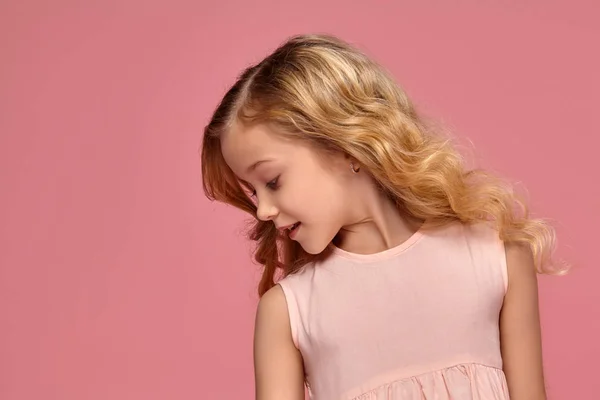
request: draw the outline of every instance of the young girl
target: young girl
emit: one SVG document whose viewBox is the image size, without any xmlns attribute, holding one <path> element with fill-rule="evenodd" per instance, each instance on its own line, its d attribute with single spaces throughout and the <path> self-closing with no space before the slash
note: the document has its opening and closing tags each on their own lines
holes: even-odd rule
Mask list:
<svg viewBox="0 0 600 400">
<path fill-rule="evenodd" d="M 202 150 L 203 183 L 207 197 L 234 205 L 257 218 L 250 238 L 258 243 L 255 259 L 264 266 L 255 331 L 256 398 L 260 400 L 303 400 L 305 384 L 312 399 L 358 399 L 530 400 L 545 399 L 536 274 L 556 272 L 551 259 L 555 232 L 544 221 L 530 218 L 525 206 L 502 181 L 480 170 L 467 170 L 448 140 L 430 130 L 402 90 L 383 69 L 359 51 L 335 37 L 320 35 L 295 36 L 258 64 L 246 69 L 218 106 L 204 134 Z"/>
</svg>

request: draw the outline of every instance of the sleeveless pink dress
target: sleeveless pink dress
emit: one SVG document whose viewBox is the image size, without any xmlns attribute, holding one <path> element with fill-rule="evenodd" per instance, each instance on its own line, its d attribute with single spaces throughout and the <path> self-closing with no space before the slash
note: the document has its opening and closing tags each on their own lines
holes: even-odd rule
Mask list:
<svg viewBox="0 0 600 400">
<path fill-rule="evenodd" d="M 335 248 L 331 257 L 320 263 L 307 265 L 302 270 L 279 281 L 286 298 L 294 343 L 303 355 L 309 397 L 318 400 L 416 399 L 455 400 L 509 400 L 508 390 L 502 367 L 499 336 L 499 315 L 507 286 L 507 273 L 504 246 L 496 231 L 484 224 L 470 225 L 452 223 L 440 228 L 422 228 L 408 240 L 397 247 L 373 255 L 359 255 Z"/>
</svg>

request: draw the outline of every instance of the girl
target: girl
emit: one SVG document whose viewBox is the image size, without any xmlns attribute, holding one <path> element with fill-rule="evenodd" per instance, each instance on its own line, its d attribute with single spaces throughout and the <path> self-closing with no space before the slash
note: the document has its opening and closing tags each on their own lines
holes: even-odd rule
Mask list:
<svg viewBox="0 0 600 400">
<path fill-rule="evenodd" d="M 536 277 L 536 273 L 560 272 L 553 267 L 554 230 L 543 221 L 530 218 L 526 207 L 502 181 L 480 170 L 467 170 L 451 143 L 428 128 L 406 95 L 380 66 L 344 41 L 327 35 L 306 35 L 293 37 L 258 64 L 245 70 L 221 101 L 204 133 L 202 152 L 203 186 L 208 197 L 234 205 L 257 218 L 249 237 L 258 243 L 255 258 L 265 267 L 260 283 L 254 347 L 257 400 L 303 400 L 305 383 L 313 399 L 427 399 L 532 400 L 545 398 Z"/>
</svg>

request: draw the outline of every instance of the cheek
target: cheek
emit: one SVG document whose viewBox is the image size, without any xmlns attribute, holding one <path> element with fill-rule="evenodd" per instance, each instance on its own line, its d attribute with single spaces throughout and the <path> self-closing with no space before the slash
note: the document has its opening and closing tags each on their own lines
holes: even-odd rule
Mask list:
<svg viewBox="0 0 600 400">
<path fill-rule="evenodd" d="M 344 211 L 344 199 L 345 193 L 343 184 L 330 171 L 319 168 L 307 166 L 302 172 L 291 177 L 289 191 L 285 195 L 286 199 L 285 204 L 281 204 L 282 210 L 305 222 L 318 223 L 338 223 Z"/>
<path fill-rule="evenodd" d="M 332 223 L 340 222 L 344 213 L 346 199 L 342 189 L 337 183 L 326 179 L 315 182 L 309 195 L 304 198 L 305 208 L 311 212 L 323 222 Z"/>
<path fill-rule="evenodd" d="M 281 211 L 289 216 L 307 223 L 312 223 L 319 222 L 323 217 L 323 209 L 324 209 L 322 188 L 315 181 L 315 184 L 297 184 L 292 187 L 286 188 L 285 194 L 280 199 L 279 206 Z"/>
</svg>

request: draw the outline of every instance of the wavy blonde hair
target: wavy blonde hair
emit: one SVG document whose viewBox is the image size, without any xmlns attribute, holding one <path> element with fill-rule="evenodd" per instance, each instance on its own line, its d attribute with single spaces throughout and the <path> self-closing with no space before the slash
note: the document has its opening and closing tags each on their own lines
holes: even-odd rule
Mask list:
<svg viewBox="0 0 600 400">
<path fill-rule="evenodd" d="M 225 202 L 251 214 L 256 220 L 247 236 L 257 243 L 254 260 L 265 266 L 258 290 L 260 296 L 273 286 L 278 272 L 286 276 L 325 255 L 310 255 L 297 243 L 279 234 L 274 224 L 256 219 L 257 208 L 221 155 L 220 136 L 235 123 L 243 124 L 270 123 L 287 136 L 312 143 L 316 148 L 342 152 L 358 160 L 384 192 L 411 216 L 439 226 L 454 220 L 469 223 L 488 221 L 495 225 L 502 240 L 524 244 L 530 247 L 538 273 L 562 273 L 567 269 L 555 263 L 552 256 L 555 245 L 555 230 L 544 220 L 531 218 L 525 201 L 517 196 L 510 185 L 491 173 L 478 169 L 467 169 L 461 156 L 448 138 L 436 133 L 418 113 L 406 94 L 383 68 L 360 51 L 338 38 L 327 35 L 302 35 L 292 37 L 259 63 L 246 69 L 225 95 L 205 129 L 201 153 L 204 191 L 209 199 Z"/>
</svg>

